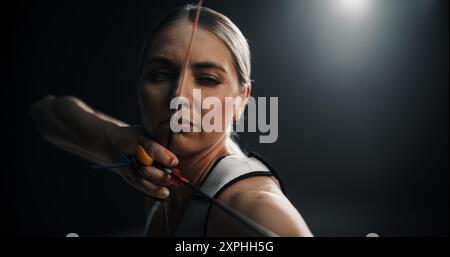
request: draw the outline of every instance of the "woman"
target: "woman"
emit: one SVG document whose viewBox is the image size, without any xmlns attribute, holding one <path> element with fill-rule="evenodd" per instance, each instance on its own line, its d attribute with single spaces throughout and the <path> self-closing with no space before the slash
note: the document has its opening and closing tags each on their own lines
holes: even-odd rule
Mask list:
<svg viewBox="0 0 450 257">
<path fill-rule="evenodd" d="M 140 144 L 146 152 L 162 165 L 181 170 L 181 175 L 186 178 L 195 186 L 212 190 L 212 195 L 221 203 L 235 210 L 279 236 L 311 236 L 311 233 L 299 213 L 283 193 L 280 179 L 262 158 L 244 154 L 237 144 L 231 140 L 229 132 L 187 132 L 171 133 L 170 128 L 170 119 L 174 111 L 168 107 L 174 97 L 185 97 L 192 105 L 194 89 L 201 89 L 202 99 L 213 95 L 223 102 L 226 97 L 240 97 L 244 99 L 238 109 L 243 110 L 250 95 L 250 54 L 247 41 L 238 28 L 225 16 L 208 8 L 200 7 L 198 27 L 194 27 L 197 7 L 189 5 L 172 10 L 160 20 L 150 35 L 144 47 L 138 72 L 138 102 L 140 107 L 142 126 L 130 126 L 116 119 L 92 109 L 79 99 L 70 96 L 58 97 L 48 96 L 34 104 L 32 108 L 33 119 L 43 136 L 58 147 L 101 165 L 110 165 L 121 161 L 119 152 L 126 154 L 133 153 Z M 254 235 L 252 231 L 227 213 L 214 206 L 202 205 L 189 188 L 170 185 L 169 176 L 155 166 L 139 168 L 137 173 L 128 168 L 121 169 L 120 174 L 131 185 L 148 196 L 147 207 L 153 206 L 155 199 L 166 199 L 166 208 L 159 208 L 149 228 L 149 234 L 163 236 L 172 235 L 221 236 Z M 228 118 L 224 114 L 222 122 L 224 128 L 231 127 L 239 118 L 243 111 L 238 111 Z M 246 165 L 253 168 L 244 172 L 239 170 Z M 219 181 L 219 186 L 214 186 L 212 180 Z M 200 115 L 212 110 L 202 109 Z M 200 219 L 193 214 L 202 214 Z M 191 121 L 190 128 L 195 126 Z"/>
</svg>

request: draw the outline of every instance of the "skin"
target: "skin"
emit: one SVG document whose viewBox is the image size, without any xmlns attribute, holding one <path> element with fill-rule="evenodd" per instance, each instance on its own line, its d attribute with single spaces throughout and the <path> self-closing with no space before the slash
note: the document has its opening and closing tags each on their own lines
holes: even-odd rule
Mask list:
<svg viewBox="0 0 450 257">
<path fill-rule="evenodd" d="M 194 185 L 200 186 L 217 158 L 231 154 L 244 155 L 240 149 L 225 132 L 189 132 L 173 133 L 171 146 L 166 147 L 169 130 L 166 122 L 174 112 L 168 108 L 171 99 L 175 96 L 183 96 L 189 100 L 192 108 L 192 93 L 195 88 L 202 89 L 202 98 L 213 96 L 220 98 L 224 107 L 224 98 L 228 96 L 240 96 L 245 100 L 240 107 L 243 109 L 250 94 L 250 85 L 240 86 L 238 77 L 231 54 L 226 46 L 217 36 L 205 29 L 199 27 L 195 38 L 189 63 L 184 70 L 184 64 L 192 27 L 191 22 L 178 22 L 164 29 L 152 40 L 137 88 L 142 122 L 142 126 L 131 126 L 93 109 L 75 97 L 56 98 L 52 96 L 46 97 L 33 105 L 31 113 L 37 127 L 45 138 L 64 150 L 99 164 L 112 164 L 118 161 L 117 149 L 125 153 L 132 153 L 138 144 L 142 145 L 156 160 L 166 166 L 179 168 L 184 176 Z M 272 177 L 252 177 L 238 182 L 226 189 L 218 198 L 220 202 L 233 208 L 280 236 L 312 236 L 300 214 L 281 191 L 277 180 Z M 192 197 L 192 192 L 183 186 L 177 187 L 169 184 L 169 176 L 154 167 L 146 167 L 139 170 L 139 174 L 135 174 L 126 168 L 117 171 L 133 187 L 149 196 L 167 199 L 170 235 L 175 231 Z M 212 207 L 207 226 L 207 234 L 211 236 L 241 236 L 252 235 L 251 231 L 244 229 L 242 225 L 222 211 Z M 151 226 L 152 235 L 168 235 L 161 207 Z M 237 112 L 228 120 L 222 115 L 224 128 L 240 118 L 241 113 Z M 147 205 L 151 205 L 153 200 L 147 198 Z M 184 81 L 179 80 L 184 71 Z M 202 110 L 202 116 L 210 110 Z"/>
</svg>

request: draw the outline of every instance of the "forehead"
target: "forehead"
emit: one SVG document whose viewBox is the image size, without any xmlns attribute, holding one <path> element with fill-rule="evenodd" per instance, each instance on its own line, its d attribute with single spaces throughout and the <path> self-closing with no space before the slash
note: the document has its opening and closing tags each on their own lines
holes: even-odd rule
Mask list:
<svg viewBox="0 0 450 257">
<path fill-rule="evenodd" d="M 184 64 L 185 59 L 191 37 L 193 25 L 191 22 L 178 22 L 166 28 L 157 34 L 153 41 L 148 53 L 148 58 L 155 56 L 161 56 L 170 60 L 174 63 L 181 66 Z M 228 72 L 234 71 L 233 60 L 231 54 L 223 41 L 213 33 L 200 26 L 197 29 L 194 40 L 190 58 L 190 62 L 209 62 L 220 63 L 226 70 Z"/>
</svg>

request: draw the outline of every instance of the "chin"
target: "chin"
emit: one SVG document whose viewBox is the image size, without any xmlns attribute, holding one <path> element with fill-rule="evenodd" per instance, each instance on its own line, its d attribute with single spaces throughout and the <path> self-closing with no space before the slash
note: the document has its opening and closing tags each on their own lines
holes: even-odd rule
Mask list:
<svg viewBox="0 0 450 257">
<path fill-rule="evenodd" d="M 175 155 L 183 157 L 184 156 L 188 156 L 194 154 L 202 149 L 202 140 L 198 140 L 200 139 L 192 133 L 173 133 L 172 136 L 172 140 L 170 145 L 169 150 L 173 152 Z"/>
<path fill-rule="evenodd" d="M 218 143 L 223 140 L 223 133 L 197 133 L 192 132 L 188 133 L 172 133 L 172 141 L 169 150 L 178 156 L 184 157 L 192 155 L 200 152 L 208 148 L 212 147 Z"/>
</svg>

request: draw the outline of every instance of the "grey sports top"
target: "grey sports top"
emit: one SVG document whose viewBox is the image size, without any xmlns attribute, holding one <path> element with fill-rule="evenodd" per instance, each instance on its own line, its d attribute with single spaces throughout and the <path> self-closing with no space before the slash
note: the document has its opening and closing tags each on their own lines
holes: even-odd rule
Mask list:
<svg viewBox="0 0 450 257">
<path fill-rule="evenodd" d="M 284 188 L 280 178 L 273 168 L 261 157 L 251 152 L 246 156 L 229 155 L 217 160 L 213 167 L 208 174 L 200 189 L 209 196 L 216 198 L 229 186 L 245 178 L 256 176 L 276 176 L 284 193 Z M 199 237 L 206 236 L 206 232 L 208 216 L 211 204 L 195 193 L 173 236 L 187 236 L 185 237 L 195 236 Z"/>
</svg>

